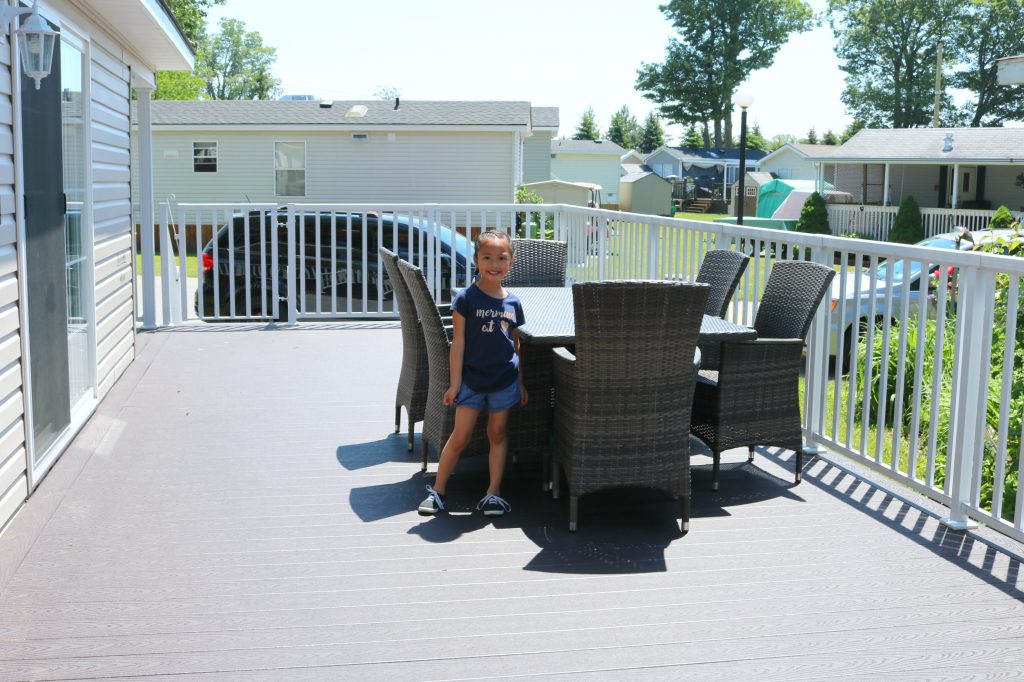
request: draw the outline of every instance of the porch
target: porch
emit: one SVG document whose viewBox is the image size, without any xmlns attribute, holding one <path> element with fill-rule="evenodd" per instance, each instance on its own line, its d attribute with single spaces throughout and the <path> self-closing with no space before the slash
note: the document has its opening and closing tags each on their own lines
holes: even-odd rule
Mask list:
<svg viewBox="0 0 1024 682">
<path fill-rule="evenodd" d="M 762 452 L 750 466 L 743 451 L 725 456 L 721 492 L 710 492 L 710 457 L 695 456 L 693 523 L 686 538 L 676 536 L 671 500 L 623 491 L 582 500 L 580 533 L 568 534 L 565 507 L 539 491 L 539 463 L 524 456 L 511 471 L 506 489 L 514 513 L 491 525 L 469 510 L 486 483 L 483 458 L 466 458 L 452 484 L 453 515 L 425 520 L 413 511 L 427 480 L 392 425 L 401 338 L 395 321 L 309 321 L 292 327 L 259 323 L 189 324 L 138 335 L 137 358 L 0 541 L 0 678 L 10 680 L 125 677 L 244 679 L 420 679 L 550 677 L 561 679 L 849 679 L 1001 678 L 1023 667 L 1020 546 L 986 530 L 954 531 L 935 520 L 943 509 L 858 478 L 858 463 L 827 453 L 808 462 L 802 485 L 792 486 L 790 453 Z"/>
</svg>

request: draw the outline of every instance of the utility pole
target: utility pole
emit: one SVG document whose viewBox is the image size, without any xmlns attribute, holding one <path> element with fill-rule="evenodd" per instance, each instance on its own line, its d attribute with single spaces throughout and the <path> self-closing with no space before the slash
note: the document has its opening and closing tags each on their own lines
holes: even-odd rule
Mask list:
<svg viewBox="0 0 1024 682">
<path fill-rule="evenodd" d="M 937 46 L 936 69 L 934 92 L 933 117 L 933 127 L 938 129 L 939 125 L 940 107 L 941 101 L 943 46 L 941 42 Z"/>
</svg>

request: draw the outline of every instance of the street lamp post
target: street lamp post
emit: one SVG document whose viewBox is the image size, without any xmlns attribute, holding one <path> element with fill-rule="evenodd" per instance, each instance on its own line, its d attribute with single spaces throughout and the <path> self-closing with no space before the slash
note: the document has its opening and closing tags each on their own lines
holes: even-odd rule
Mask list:
<svg viewBox="0 0 1024 682">
<path fill-rule="evenodd" d="M 747 110 L 753 101 L 753 96 L 748 93 L 741 93 L 737 95 L 736 102 L 741 108 L 741 125 L 739 149 L 739 174 L 737 194 L 737 224 L 742 226 L 744 214 L 745 192 L 746 152 L 747 117 Z"/>
</svg>

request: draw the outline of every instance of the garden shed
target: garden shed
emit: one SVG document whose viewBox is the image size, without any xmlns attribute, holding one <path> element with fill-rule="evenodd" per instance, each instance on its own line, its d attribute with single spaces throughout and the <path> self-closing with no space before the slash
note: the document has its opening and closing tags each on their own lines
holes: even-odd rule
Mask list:
<svg viewBox="0 0 1024 682">
<path fill-rule="evenodd" d="M 653 172 L 635 172 L 620 177 L 619 191 L 620 209 L 627 212 L 666 216 L 674 215 L 674 209 L 672 203 L 672 187 L 670 183 Z"/>
<path fill-rule="evenodd" d="M 587 206 L 593 191 L 599 191 L 600 187 L 590 183 L 574 182 L 559 180 L 549 180 L 540 182 L 526 183 L 523 187 L 541 196 L 545 204 L 565 204 L 579 206 Z"/>
</svg>

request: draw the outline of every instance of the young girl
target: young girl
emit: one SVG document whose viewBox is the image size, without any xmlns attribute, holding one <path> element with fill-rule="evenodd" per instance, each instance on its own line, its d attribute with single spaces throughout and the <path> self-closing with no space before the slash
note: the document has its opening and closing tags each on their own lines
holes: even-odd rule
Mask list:
<svg viewBox="0 0 1024 682">
<path fill-rule="evenodd" d="M 445 509 L 444 497 L 447 483 L 463 450 L 470 441 L 478 414 L 485 409 L 488 413 L 487 433 L 490 447 L 489 460 L 490 483 L 486 493 L 477 506 L 485 516 L 500 516 L 512 509 L 499 493 L 507 453 L 506 431 L 509 411 L 513 406 L 527 404 L 527 393 L 523 385 L 519 365 L 520 344 L 516 329 L 525 322 L 520 300 L 501 286 L 514 261 L 513 245 L 506 233 L 487 231 L 476 237 L 474 262 L 479 276 L 475 283 L 457 293 L 452 303 L 454 333 L 450 353 L 450 385 L 443 398 L 444 404 L 456 408 L 454 429 L 442 451 L 434 486 L 426 485 L 428 495 L 418 508 L 420 514 L 431 515 Z"/>
</svg>

